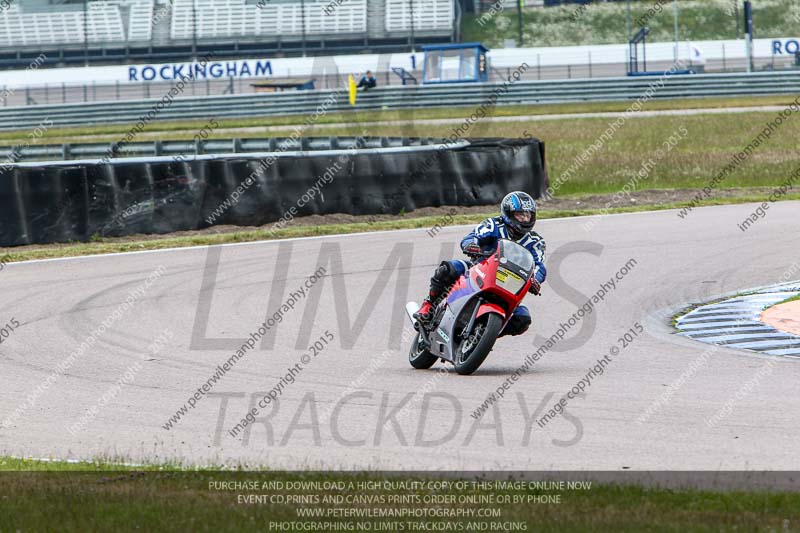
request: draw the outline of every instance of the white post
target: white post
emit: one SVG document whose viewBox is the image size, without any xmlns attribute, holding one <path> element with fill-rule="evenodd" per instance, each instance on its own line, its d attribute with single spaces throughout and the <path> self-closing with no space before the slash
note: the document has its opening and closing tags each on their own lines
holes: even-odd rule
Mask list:
<svg viewBox="0 0 800 533">
<path fill-rule="evenodd" d="M 722 54 L 723 68 L 723 72 L 727 71 L 726 70 L 726 51 L 725 44 L 723 41 L 722 46 Z"/>
<path fill-rule="evenodd" d="M 679 22 L 678 5 L 677 0 L 673 0 L 674 12 L 674 38 L 675 42 L 674 47 L 674 64 L 678 63 L 679 54 L 678 51 L 679 33 L 678 20 Z"/>
<path fill-rule="evenodd" d="M 588 52 L 589 77 L 591 78 L 593 77 L 592 74 L 592 54 L 590 49 Z"/>
<path fill-rule="evenodd" d="M 632 40 L 632 30 L 631 7 L 631 0 L 627 0 L 626 15 L 626 28 L 628 36 L 628 41 Z"/>
</svg>

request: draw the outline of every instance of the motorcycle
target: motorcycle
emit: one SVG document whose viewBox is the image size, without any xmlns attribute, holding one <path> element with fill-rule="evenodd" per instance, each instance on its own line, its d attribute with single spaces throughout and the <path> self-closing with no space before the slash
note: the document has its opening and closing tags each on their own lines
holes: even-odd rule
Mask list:
<svg viewBox="0 0 800 533">
<path fill-rule="evenodd" d="M 485 255 L 464 274 L 459 279 L 447 294 L 436 303 L 433 319 L 428 323 L 420 323 L 413 316 L 420 307 L 416 302 L 409 302 L 406 306 L 406 312 L 417 332 L 409 352 L 409 363 L 416 369 L 428 369 L 440 359 L 452 363 L 458 374 L 469 375 L 475 372 L 485 360 L 512 315 L 531 288 L 535 265 L 532 254 L 524 247 L 512 241 L 503 239 L 499 241 L 496 250 Z"/>
</svg>

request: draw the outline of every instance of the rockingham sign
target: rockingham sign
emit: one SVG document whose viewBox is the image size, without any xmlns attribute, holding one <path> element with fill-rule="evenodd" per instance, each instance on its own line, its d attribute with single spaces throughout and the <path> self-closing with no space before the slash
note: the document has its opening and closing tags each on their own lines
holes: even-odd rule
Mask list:
<svg viewBox="0 0 800 533">
<path fill-rule="evenodd" d="M 262 79 L 299 77 L 308 78 L 329 74 L 354 74 L 370 69 L 375 72 L 391 72 L 391 68 L 398 67 L 411 69 L 413 55 L 406 53 L 394 54 L 369 54 L 290 58 L 256 58 L 232 60 L 214 58 L 213 62 L 188 61 L 171 63 L 78 67 L 50 68 L 35 72 L 29 71 L 0 71 L 0 86 L 15 89 L 30 87 L 91 84 L 102 85 L 171 82 L 187 78 L 200 81 L 223 79 Z M 422 64 L 423 53 L 419 52 L 415 54 L 417 64 Z"/>
<path fill-rule="evenodd" d="M 774 55 L 785 55 L 783 54 L 796 55 L 800 50 L 800 39 L 776 39 L 772 40 L 772 51 Z"/>
<path fill-rule="evenodd" d="M 224 78 L 269 77 L 273 75 L 272 63 L 268 60 L 238 60 L 210 63 L 189 63 L 150 65 L 136 65 L 128 67 L 128 81 L 167 81 L 182 79 L 186 76 L 194 80 L 217 79 Z"/>
</svg>

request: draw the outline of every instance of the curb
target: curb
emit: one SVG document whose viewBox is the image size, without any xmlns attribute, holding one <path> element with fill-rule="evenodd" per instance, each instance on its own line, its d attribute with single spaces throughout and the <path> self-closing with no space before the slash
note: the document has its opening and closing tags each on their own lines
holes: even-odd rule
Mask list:
<svg viewBox="0 0 800 533">
<path fill-rule="evenodd" d="M 721 301 L 700 306 L 678 318 L 676 325 L 678 334 L 700 342 L 756 352 L 767 355 L 800 359 L 800 336 L 778 330 L 762 322 L 760 317 L 763 310 L 794 296 L 800 294 L 800 280 L 787 283 L 769 286 L 747 294 L 733 296 Z"/>
</svg>

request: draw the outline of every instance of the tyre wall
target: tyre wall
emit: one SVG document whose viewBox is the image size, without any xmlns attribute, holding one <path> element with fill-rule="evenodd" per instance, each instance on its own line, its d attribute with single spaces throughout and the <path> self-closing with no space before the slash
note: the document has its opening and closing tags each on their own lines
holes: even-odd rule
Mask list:
<svg viewBox="0 0 800 533">
<path fill-rule="evenodd" d="M 152 234 L 203 228 L 219 224 L 256 226 L 300 216 L 345 213 L 355 215 L 397 214 L 423 207 L 488 205 L 498 203 L 509 190 L 524 190 L 539 198 L 549 186 L 546 170 L 544 144 L 536 139 L 468 139 L 454 142 L 432 139 L 391 139 L 371 138 L 370 142 L 331 138 L 322 143 L 326 149 L 208 155 L 17 163 L 4 166 L 0 183 L 0 246 L 89 240 L 94 236 L 120 236 L 141 233 Z"/>
</svg>

